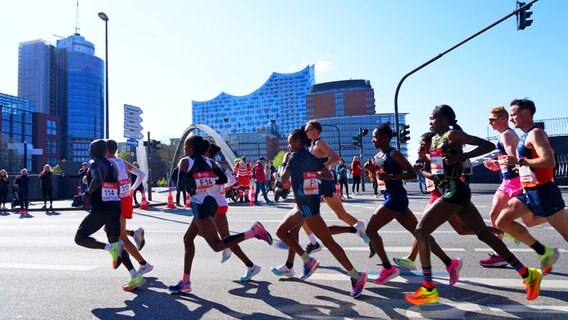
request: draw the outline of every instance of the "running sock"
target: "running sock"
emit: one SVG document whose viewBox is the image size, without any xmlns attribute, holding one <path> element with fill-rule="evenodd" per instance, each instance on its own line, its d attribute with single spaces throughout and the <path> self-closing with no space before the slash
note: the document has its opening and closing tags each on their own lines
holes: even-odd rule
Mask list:
<svg viewBox="0 0 568 320">
<path fill-rule="evenodd" d="M 112 244 L 108 243 L 106 244 L 105 245 L 104 250 L 109 251 L 111 250 L 112 246 Z"/>
<path fill-rule="evenodd" d="M 534 250 L 535 250 L 538 255 L 543 255 L 545 253 L 545 249 L 544 245 L 543 245 L 538 241 L 536 241 L 533 245 L 529 246 Z"/>
<path fill-rule="evenodd" d="M 133 269 L 129 270 L 130 277 L 134 277 L 138 275 L 138 273 L 136 269 L 135 268 L 131 268 Z"/>
<path fill-rule="evenodd" d="M 524 278 L 526 278 L 528 275 L 528 268 L 521 263 L 514 255 L 510 255 L 512 256 L 507 259 L 506 258 L 507 263 L 511 265 L 518 273 L 520 275 Z"/>
<path fill-rule="evenodd" d="M 184 273 L 182 277 L 182 282 L 186 283 L 189 282 L 190 278 L 190 274 L 186 274 Z"/>
<path fill-rule="evenodd" d="M 349 276 L 353 279 L 358 279 L 359 275 L 358 271 L 354 268 L 353 269 L 348 271 Z"/>
<path fill-rule="evenodd" d="M 307 235 L 309 240 L 312 245 L 315 245 L 317 242 L 317 240 L 314 234 L 312 233 L 311 233 Z"/>
<path fill-rule="evenodd" d="M 447 258 L 442 260 L 442 262 L 446 265 L 444 266 L 449 267 L 452 263 L 452 259 L 448 257 Z"/>
<path fill-rule="evenodd" d="M 250 269 L 251 268 L 255 265 L 254 264 L 252 261 L 248 263 L 245 263 L 246 267 Z"/>
<path fill-rule="evenodd" d="M 425 287 L 430 288 L 434 287 L 434 285 L 432 279 L 432 268 L 430 267 L 422 267 L 423 271 L 423 284 Z M 429 285 L 424 285 L 424 284 L 428 284 Z"/>
<path fill-rule="evenodd" d="M 244 239 L 246 240 L 254 237 L 255 236 L 255 232 L 253 230 L 249 230 L 244 232 Z M 225 241 L 228 238 L 232 236 L 229 236 L 224 239 L 223 239 L 226 243 L 228 241 Z"/>
<path fill-rule="evenodd" d="M 294 264 L 293 262 L 288 262 L 288 260 L 285 264 L 285 265 L 288 269 L 292 269 Z"/>
<path fill-rule="evenodd" d="M 354 226 L 350 226 L 349 232 L 352 233 L 356 233 L 357 231 L 357 230 Z"/>
<path fill-rule="evenodd" d="M 303 256 L 302 254 L 301 257 L 304 263 L 306 263 L 310 258 L 310 257 L 307 252 L 304 252 Z"/>
</svg>

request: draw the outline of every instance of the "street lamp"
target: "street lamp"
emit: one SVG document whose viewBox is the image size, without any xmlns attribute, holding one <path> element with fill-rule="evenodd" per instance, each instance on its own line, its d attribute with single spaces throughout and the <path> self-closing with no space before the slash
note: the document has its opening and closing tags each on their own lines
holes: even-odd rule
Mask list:
<svg viewBox="0 0 568 320">
<path fill-rule="evenodd" d="M 340 158 L 342 158 L 342 154 L 341 149 L 342 149 L 340 137 L 340 130 L 338 126 L 330 124 L 321 124 L 322 127 L 326 126 L 329 127 L 333 127 L 337 130 L 338 146 L 338 153 Z"/>
<path fill-rule="evenodd" d="M 103 11 L 98 13 L 99 18 L 105 21 L 105 135 L 106 139 L 109 139 L 109 96 L 108 73 L 108 21 L 108 17 Z"/>
</svg>

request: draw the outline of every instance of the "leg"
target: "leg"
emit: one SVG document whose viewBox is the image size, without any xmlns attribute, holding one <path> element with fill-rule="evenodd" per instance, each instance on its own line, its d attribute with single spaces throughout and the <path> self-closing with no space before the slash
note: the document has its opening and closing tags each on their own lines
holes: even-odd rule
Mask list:
<svg viewBox="0 0 568 320">
<path fill-rule="evenodd" d="M 530 210 L 523 202 L 516 198 L 512 198 L 507 203 L 506 207 L 501 211 L 496 220 L 496 225 L 502 230 L 508 233 L 525 244 L 529 246 L 533 245 L 537 240 L 533 237 L 532 237 L 525 226 L 515 221 L 517 219 L 526 215 L 533 215 Z"/>
<path fill-rule="evenodd" d="M 333 194 L 332 196 L 328 197 L 324 197 L 324 200 L 337 216 L 338 218 L 346 223 L 350 226 L 351 226 L 355 225 L 358 221 L 358 220 L 347 212 L 344 208 L 341 201 L 338 197 Z"/>
<path fill-rule="evenodd" d="M 136 246 L 132 243 L 128 237 L 128 234 L 126 228 L 126 220 L 125 218 L 121 216 L 120 219 L 120 240 L 122 240 L 124 245 L 124 249 L 134 257 L 137 262 L 140 263 L 145 262 L 144 258 L 142 256 Z"/>
<path fill-rule="evenodd" d="M 293 253 L 303 256 L 305 252 L 301 247 L 298 242 L 298 238 L 294 236 L 294 231 L 299 229 L 304 223 L 304 219 L 301 215 L 299 210 L 296 205 L 292 210 L 289 211 L 284 219 L 279 226 L 276 233 L 279 239 L 283 241 Z M 290 259 L 290 253 L 287 258 Z"/>
<path fill-rule="evenodd" d="M 217 230 L 222 239 L 230 235 L 229 227 L 227 218 L 225 214 L 216 214 L 214 218 L 216 226 L 217 226 Z M 242 250 L 238 244 L 230 248 L 232 252 L 234 252 L 237 257 L 248 267 L 253 266 L 253 263 L 248 257 Z"/>
<path fill-rule="evenodd" d="M 347 257 L 342 247 L 337 244 L 331 235 L 327 226 L 321 216 L 319 214 L 304 218 L 308 224 L 315 234 L 330 251 L 341 265 L 348 271 L 353 270 L 353 266 L 350 261 Z"/>
<path fill-rule="evenodd" d="M 390 269 L 391 265 L 386 254 L 381 236 L 378 233 L 378 229 L 379 230 L 394 219 L 399 215 L 399 213 L 384 206 L 380 206 L 373 214 L 370 219 L 367 226 L 366 233 L 373 248 L 381 260 L 384 267 Z M 416 226 L 416 218 L 414 218 L 415 223 L 410 231 L 413 232 Z"/>
<path fill-rule="evenodd" d="M 564 240 L 568 242 L 568 210 L 564 209 L 561 209 L 552 215 L 547 217 L 546 218 L 546 219 L 552 226 L 564 239 Z"/>
</svg>

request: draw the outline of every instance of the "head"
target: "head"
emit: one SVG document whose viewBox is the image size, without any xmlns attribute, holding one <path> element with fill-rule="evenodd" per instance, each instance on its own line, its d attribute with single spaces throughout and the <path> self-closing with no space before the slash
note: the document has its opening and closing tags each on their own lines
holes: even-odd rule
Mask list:
<svg viewBox="0 0 568 320">
<path fill-rule="evenodd" d="M 98 139 L 91 142 L 90 145 L 89 149 L 90 153 L 90 157 L 94 159 L 94 158 L 105 157 L 105 156 L 107 149 L 107 144 L 105 140 L 101 139 Z"/>
<path fill-rule="evenodd" d="M 241 162 L 246 163 L 248 162 L 248 158 L 245 156 L 244 156 L 241 158 Z"/>
<path fill-rule="evenodd" d="M 26 168 L 22 168 L 24 169 L 21 169 L 20 173 L 22 174 L 20 175 L 27 175 L 28 174 L 28 170 Z"/>
<path fill-rule="evenodd" d="M 288 147 L 290 152 L 296 152 L 306 148 L 306 147 L 310 145 L 311 140 L 309 139 L 307 135 L 304 127 L 300 127 L 302 128 L 295 129 L 292 131 L 288 137 Z"/>
<path fill-rule="evenodd" d="M 213 143 L 210 143 L 208 150 L 205 155 L 210 158 L 214 158 L 216 155 L 221 149 L 219 146 Z"/>
<path fill-rule="evenodd" d="M 528 126 L 532 126 L 533 122 L 533 117 L 536 111 L 536 107 L 533 101 L 526 99 L 514 99 L 510 104 L 510 111 L 511 123 L 517 128 L 523 128 Z"/>
<path fill-rule="evenodd" d="M 435 135 L 434 132 L 430 131 L 425 133 L 420 136 L 419 141 L 419 146 L 418 153 L 419 155 L 428 153 L 429 149 L 430 149 L 431 141 L 434 135 Z"/>
<path fill-rule="evenodd" d="M 306 124 L 304 128 L 307 135 L 309 139 L 317 139 L 321 133 L 322 131 L 322 127 L 320 123 L 316 120 L 312 119 L 314 120 L 309 120 Z"/>
<path fill-rule="evenodd" d="M 195 155 L 203 156 L 207 151 L 208 150 L 210 145 L 209 141 L 200 136 L 196 135 L 192 135 L 186 139 L 184 143 L 184 147 L 186 152 L 186 155 L 190 156 Z"/>
<path fill-rule="evenodd" d="M 345 161 L 342 157 L 339 161 L 340 164 L 344 165 L 345 163 Z"/>
<path fill-rule="evenodd" d="M 133 162 L 132 165 L 137 168 L 141 168 L 140 167 L 138 162 Z"/>
<path fill-rule="evenodd" d="M 111 139 L 108 139 L 106 140 L 107 144 L 107 151 L 109 155 L 113 155 L 117 152 L 118 148 L 118 145 L 116 141 Z"/>
<path fill-rule="evenodd" d="M 0 178 L 8 178 L 8 174 L 6 170 L 5 169 L 1 169 L 0 172 Z"/>
<path fill-rule="evenodd" d="M 52 170 L 51 166 L 49 164 L 45 164 L 43 168 L 44 171 L 47 172 L 51 172 Z"/>
<path fill-rule="evenodd" d="M 383 123 L 373 130 L 372 141 L 373 144 L 375 148 L 382 149 L 386 148 L 390 146 L 390 141 L 392 138 L 393 132 L 389 124 Z"/>
<path fill-rule="evenodd" d="M 264 162 L 266 159 L 266 158 L 262 156 L 257 160 L 262 164 L 264 164 Z"/>
<path fill-rule="evenodd" d="M 83 162 L 82 164 L 82 168 L 87 169 L 88 167 L 88 163 L 87 162 Z"/>
<path fill-rule="evenodd" d="M 353 156 L 352 162 L 358 162 L 359 160 L 359 156 Z"/>
<path fill-rule="evenodd" d="M 508 117 L 509 119 L 508 113 L 505 108 L 504 106 L 497 106 L 493 108 L 492 108 L 489 115 L 489 123 L 495 131 L 501 132 L 507 128 L 508 126 Z"/>
<path fill-rule="evenodd" d="M 438 134 L 444 133 L 451 128 L 457 130 L 462 130 L 458 124 L 457 126 L 457 121 L 455 113 L 452 108 L 448 105 L 442 104 L 444 105 L 439 105 L 434 108 L 430 116 L 430 130 Z"/>
</svg>

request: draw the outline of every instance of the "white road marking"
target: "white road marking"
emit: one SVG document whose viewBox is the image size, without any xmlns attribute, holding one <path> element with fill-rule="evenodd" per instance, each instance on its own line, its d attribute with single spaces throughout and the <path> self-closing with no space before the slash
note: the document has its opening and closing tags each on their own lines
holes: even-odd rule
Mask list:
<svg viewBox="0 0 568 320">
<path fill-rule="evenodd" d="M 96 266 L 92 266 L 70 265 L 59 265 L 37 264 L 22 264 L 4 263 L 0 263 L 0 268 L 9 269 L 21 269 L 44 270 L 67 271 L 88 271 L 93 270 L 97 268 Z"/>
</svg>

